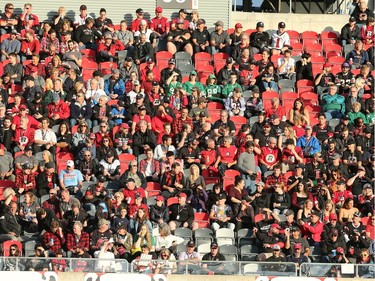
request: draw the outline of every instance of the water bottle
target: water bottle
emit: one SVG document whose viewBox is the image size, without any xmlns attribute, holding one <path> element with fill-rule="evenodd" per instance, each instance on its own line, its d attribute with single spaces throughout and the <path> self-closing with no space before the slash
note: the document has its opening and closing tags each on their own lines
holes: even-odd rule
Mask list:
<svg viewBox="0 0 375 281">
<path fill-rule="evenodd" d="M 55 239 L 51 238 L 50 241 L 51 246 L 55 245 L 54 244 L 54 240 Z"/>
</svg>

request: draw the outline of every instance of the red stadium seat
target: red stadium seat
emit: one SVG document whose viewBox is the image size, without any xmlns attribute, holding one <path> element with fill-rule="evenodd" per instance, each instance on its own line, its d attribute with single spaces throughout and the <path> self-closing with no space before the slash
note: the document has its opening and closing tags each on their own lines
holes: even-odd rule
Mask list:
<svg viewBox="0 0 375 281">
<path fill-rule="evenodd" d="M 338 37 L 337 33 L 330 31 L 322 31 L 320 35 L 320 41 L 321 41 L 323 45 L 325 41 L 329 41 L 333 43 L 337 43 L 338 41 Z"/>
<path fill-rule="evenodd" d="M 207 109 L 220 109 L 218 110 L 224 109 L 224 107 L 222 103 L 216 102 L 209 102 L 207 105 Z"/>
<path fill-rule="evenodd" d="M 178 204 L 178 197 L 171 197 L 167 199 L 167 204 L 166 204 L 168 207 L 174 204 Z"/>
<path fill-rule="evenodd" d="M 96 52 L 94 50 L 88 49 L 84 49 L 80 51 L 84 57 L 89 58 L 91 58 L 94 62 L 96 58 Z"/>
<path fill-rule="evenodd" d="M 22 257 L 22 243 L 18 241 L 14 240 L 6 240 L 8 241 L 4 241 L 2 245 L 3 256 L 4 256 L 8 257 L 10 254 L 10 247 L 13 245 L 17 245 Z"/>
<path fill-rule="evenodd" d="M 112 69 L 116 69 L 118 68 L 116 63 L 110 62 L 103 62 L 99 64 L 100 69 L 103 75 L 111 74 L 112 70 Z"/>
<path fill-rule="evenodd" d="M 194 221 L 198 223 L 198 227 L 201 228 L 210 228 L 209 217 L 208 213 L 200 212 L 196 212 L 194 215 Z"/>
<path fill-rule="evenodd" d="M 213 55 L 213 62 L 215 67 L 218 63 L 224 63 L 225 65 L 226 60 L 229 56 L 228 54 L 224 53 L 217 53 Z"/>
<path fill-rule="evenodd" d="M 234 28 L 228 28 L 226 31 L 228 34 L 229 35 L 233 33 L 234 32 Z"/>
<path fill-rule="evenodd" d="M 281 100 L 294 100 L 298 98 L 298 93 L 294 92 L 283 92 L 281 95 Z"/>
<path fill-rule="evenodd" d="M 314 64 L 318 64 L 323 65 L 326 61 L 324 57 L 320 56 L 312 56 L 311 59 L 311 63 Z"/>
<path fill-rule="evenodd" d="M 340 66 L 345 62 L 345 58 L 344 58 L 340 56 L 332 56 L 327 59 L 327 60 L 330 64 L 335 65 L 340 65 Z"/>
<path fill-rule="evenodd" d="M 60 152 L 56 154 L 56 161 L 62 161 L 62 160 L 66 161 L 70 160 L 74 160 L 74 155 L 72 153 L 68 152 Z"/>
<path fill-rule="evenodd" d="M 262 94 L 262 98 L 263 100 L 266 99 L 279 98 L 279 94 L 277 92 L 271 91 L 264 91 Z"/>
<path fill-rule="evenodd" d="M 228 192 L 230 187 L 234 184 L 235 180 L 235 177 L 238 175 L 240 175 L 240 172 L 236 170 L 229 169 L 224 172 L 223 183 L 223 187 L 227 194 Z"/>
<path fill-rule="evenodd" d="M 211 63 L 211 55 L 209 53 L 205 52 L 199 52 L 197 53 L 196 53 L 194 58 L 195 64 L 195 69 L 196 67 L 197 71 L 201 71 L 200 70 L 198 66 L 210 65 Z"/>
<path fill-rule="evenodd" d="M 230 120 L 234 123 L 236 128 L 236 132 L 238 132 L 242 125 L 247 123 L 247 119 L 243 116 L 233 116 L 229 118 L 231 119 Z"/>
<path fill-rule="evenodd" d="M 248 29 L 244 32 L 250 36 L 252 34 L 250 33 L 256 32 L 256 29 Z"/>
<path fill-rule="evenodd" d="M 255 61 L 259 61 L 262 60 L 262 54 L 258 53 L 259 54 L 254 54 L 254 59 Z"/>
<path fill-rule="evenodd" d="M 306 42 L 308 43 L 304 43 L 304 50 L 309 53 L 313 56 L 321 56 L 323 55 L 322 50 L 322 45 L 318 44 L 320 43 L 310 42 Z"/>
<path fill-rule="evenodd" d="M 295 43 L 300 43 L 300 35 L 298 31 L 292 30 L 287 30 L 286 32 L 289 36 L 291 45 L 293 45 Z"/>
<path fill-rule="evenodd" d="M 304 92 L 300 94 L 300 98 L 305 101 L 311 100 L 315 100 L 318 101 L 318 95 L 316 93 L 312 92 Z"/>
<path fill-rule="evenodd" d="M 202 176 L 204 177 L 206 185 L 207 184 L 216 183 L 220 181 L 219 174 L 218 172 L 215 172 L 211 170 L 206 169 L 202 171 Z"/>
<path fill-rule="evenodd" d="M 173 58 L 173 54 L 167 51 L 160 51 L 156 53 L 156 63 L 159 69 L 161 70 L 167 67 L 168 67 L 168 65 L 169 59 Z"/>
<path fill-rule="evenodd" d="M 342 54 L 342 47 L 340 45 L 336 44 L 328 44 L 324 46 L 324 50 L 326 57 L 328 57 L 335 56 L 340 57 Z M 328 55 L 329 53 L 329 56 Z"/>
<path fill-rule="evenodd" d="M 313 31 L 305 31 L 301 33 L 301 38 L 303 42 L 304 45 L 309 42 L 310 43 L 318 43 L 319 41 L 319 36 L 317 32 Z"/>
<path fill-rule="evenodd" d="M 161 187 L 159 183 L 153 182 L 148 182 L 145 190 L 147 191 L 148 195 L 148 197 L 151 197 L 159 195 L 161 191 Z"/>
<path fill-rule="evenodd" d="M 300 79 L 302 80 L 298 80 L 296 84 L 298 94 L 302 94 L 300 93 L 305 92 L 313 91 L 314 87 L 313 81 L 305 79 Z"/>
</svg>

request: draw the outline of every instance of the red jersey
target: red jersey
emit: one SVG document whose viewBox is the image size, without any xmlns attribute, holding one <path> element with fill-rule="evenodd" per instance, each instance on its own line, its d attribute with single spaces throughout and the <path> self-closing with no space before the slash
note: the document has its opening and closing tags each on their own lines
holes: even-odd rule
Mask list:
<svg viewBox="0 0 375 281">
<path fill-rule="evenodd" d="M 169 29 L 170 27 L 170 23 L 168 19 L 169 18 L 163 17 L 159 18 L 155 17 L 156 18 L 151 19 L 149 26 L 150 26 L 150 29 L 152 29 L 162 35 L 163 34 L 166 32 L 167 28 Z"/>
<path fill-rule="evenodd" d="M 131 31 L 134 32 L 138 30 L 139 30 L 140 22 L 143 20 L 145 20 L 147 23 L 147 27 L 149 24 L 149 22 L 145 19 L 140 19 L 136 18 L 136 19 L 132 21 L 131 26 Z"/>
<path fill-rule="evenodd" d="M 235 161 L 236 159 L 237 152 L 237 148 L 233 145 L 230 145 L 230 147 L 220 146 L 218 149 L 219 154 L 221 157 L 221 162 L 226 163 L 231 163 Z"/>
<path fill-rule="evenodd" d="M 28 127 L 30 127 L 34 129 L 38 129 L 40 123 L 34 117 L 30 115 L 26 115 L 29 121 L 28 123 Z M 13 119 L 12 124 L 16 125 L 16 128 L 19 128 L 20 124 L 21 117 L 18 115 L 16 115 Z"/>
<path fill-rule="evenodd" d="M 29 127 L 27 129 L 17 128 L 15 131 L 14 135 L 13 140 L 17 145 L 19 144 L 23 146 L 26 146 L 31 145 L 34 143 L 34 139 L 35 131 L 33 128 Z"/>
<path fill-rule="evenodd" d="M 154 81 L 160 81 L 160 70 L 155 66 L 151 69 L 154 75 Z M 147 80 L 146 79 L 146 73 L 149 69 L 150 71 L 149 67 L 146 66 L 145 68 L 141 70 L 140 76 L 140 80 L 143 81 Z"/>
<path fill-rule="evenodd" d="M 273 149 L 267 146 L 261 148 L 261 159 L 266 163 L 269 165 L 272 165 L 279 161 L 281 157 L 280 152 L 280 151 L 277 147 L 273 148 Z"/>
<path fill-rule="evenodd" d="M 341 203 L 342 206 L 344 202 L 347 198 L 353 198 L 353 195 L 351 191 L 347 190 L 343 191 L 335 191 L 332 197 L 332 200 L 334 204 Z"/>
<path fill-rule="evenodd" d="M 67 103 L 65 103 L 61 98 L 59 102 L 57 105 L 55 103 L 51 103 L 47 106 L 48 114 L 48 118 L 51 118 L 53 115 L 58 114 L 60 118 L 61 119 L 65 119 L 69 118 L 70 114 L 70 108 Z"/>
<path fill-rule="evenodd" d="M 128 205 L 130 205 L 134 204 L 135 200 L 135 194 L 138 193 L 139 193 L 142 198 L 144 198 L 146 197 L 145 192 L 142 188 L 135 188 L 134 190 L 130 190 L 126 189 L 123 190 L 124 200 Z"/>
<path fill-rule="evenodd" d="M 21 48 L 20 52 L 22 53 L 26 53 L 28 48 L 32 53 L 33 54 L 39 54 L 40 50 L 40 44 L 39 40 L 35 39 L 34 40 L 30 42 L 25 40 L 22 41 Z"/>
<path fill-rule="evenodd" d="M 217 151 L 214 149 L 210 150 L 205 150 L 201 151 L 201 164 L 208 166 L 212 166 L 215 162 L 217 158 Z"/>
<path fill-rule="evenodd" d="M 240 74 L 240 77 L 244 79 L 243 81 L 243 85 L 249 85 L 251 79 L 255 79 L 259 74 L 259 73 L 257 69 L 249 70 L 243 69 Z"/>
<path fill-rule="evenodd" d="M 282 152 L 282 154 L 281 158 L 283 162 L 285 162 L 289 160 L 288 164 L 297 164 L 297 162 L 294 155 L 291 151 L 286 148 L 284 148 Z M 299 147 L 295 147 L 295 150 L 298 155 L 299 156 L 303 158 L 303 152 L 301 148 Z"/>
<path fill-rule="evenodd" d="M 280 119 L 284 116 L 286 116 L 286 114 L 284 109 L 280 104 L 277 109 L 271 108 L 271 107 L 267 109 L 266 110 L 266 116 L 268 119 L 271 115 L 276 114 L 278 115 Z"/>
<path fill-rule="evenodd" d="M 375 39 L 374 26 L 372 26 L 364 25 L 361 30 L 361 37 L 364 44 L 367 44 L 367 40 L 372 40 L 372 43 L 374 43 Z"/>
</svg>

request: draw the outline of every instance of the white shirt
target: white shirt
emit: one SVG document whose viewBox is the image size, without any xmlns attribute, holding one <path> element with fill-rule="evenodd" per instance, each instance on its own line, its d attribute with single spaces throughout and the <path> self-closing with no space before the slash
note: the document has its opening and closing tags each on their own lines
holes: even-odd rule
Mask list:
<svg viewBox="0 0 375 281">
<path fill-rule="evenodd" d="M 285 32 L 281 34 L 277 31 L 276 32 L 272 34 L 272 48 L 280 50 L 281 49 L 286 45 L 290 45 L 290 40 L 289 35 Z"/>
<path fill-rule="evenodd" d="M 289 72 L 291 68 L 295 66 L 295 61 L 294 59 L 290 57 L 288 60 L 287 64 L 285 65 L 284 70 L 283 72 L 278 72 L 281 74 L 283 74 Z M 284 63 L 285 59 L 286 58 L 279 58 L 278 61 L 278 67 L 279 67 Z"/>
<path fill-rule="evenodd" d="M 92 18 L 91 16 L 87 14 L 86 17 L 83 18 L 79 15 L 75 16 L 74 25 L 83 25 L 85 24 L 85 20 L 88 18 Z"/>
<path fill-rule="evenodd" d="M 37 140 L 45 141 L 50 142 L 57 143 L 57 140 L 56 135 L 53 131 L 52 129 L 42 130 L 43 129 L 39 129 L 35 131 L 34 139 Z M 43 144 L 39 144 L 40 147 Z"/>
<path fill-rule="evenodd" d="M 102 95 L 106 95 L 105 91 L 101 89 L 96 89 L 98 90 L 87 90 L 85 94 L 85 99 L 88 100 L 91 98 L 92 102 L 93 100 L 93 105 L 98 103 L 99 97 Z"/>
<path fill-rule="evenodd" d="M 154 158 L 159 161 L 166 157 L 166 153 L 169 151 L 172 151 L 176 156 L 176 148 L 172 145 L 171 145 L 167 148 L 162 144 L 160 144 L 156 146 L 154 150 Z"/>
</svg>

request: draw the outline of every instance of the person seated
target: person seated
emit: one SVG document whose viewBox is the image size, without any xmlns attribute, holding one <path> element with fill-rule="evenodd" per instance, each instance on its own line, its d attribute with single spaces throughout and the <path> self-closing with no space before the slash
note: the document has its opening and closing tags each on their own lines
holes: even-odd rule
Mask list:
<svg viewBox="0 0 375 281">
<path fill-rule="evenodd" d="M 272 44 L 271 45 L 271 55 L 278 55 L 284 52 L 289 48 L 290 44 L 290 40 L 289 35 L 285 30 L 286 25 L 285 22 L 279 22 L 278 25 L 278 29 L 274 32 L 273 33 L 271 37 Z"/>
<path fill-rule="evenodd" d="M 349 22 L 344 25 L 341 30 L 340 37 L 341 41 L 341 45 L 344 46 L 348 44 L 354 45 L 356 41 L 361 39 L 361 28 L 356 24 L 357 22 L 356 18 L 351 16 L 349 19 Z"/>
<path fill-rule="evenodd" d="M 168 52 L 174 54 L 179 51 L 184 51 L 188 53 L 192 56 L 193 54 L 193 48 L 190 42 L 191 36 L 189 30 L 184 28 L 184 21 L 180 19 L 176 23 L 176 29 L 171 31 L 169 36 L 168 37 L 167 48 Z"/>
<path fill-rule="evenodd" d="M 277 62 L 277 72 L 279 76 L 280 79 L 289 79 L 293 81 L 295 81 L 296 77 L 295 64 L 295 60 L 290 56 L 292 56 L 292 52 L 289 48 L 283 52 L 284 57 L 283 58 L 279 58 Z"/>
<path fill-rule="evenodd" d="M 181 192 L 183 193 L 179 193 L 178 198 L 178 203 L 174 204 L 169 207 L 171 213 L 169 219 L 170 219 L 169 224 L 171 231 L 174 231 L 176 228 L 181 227 L 189 228 L 193 231 L 197 229 L 198 228 L 198 224 L 194 219 L 194 211 L 192 207 L 188 204 L 186 203 L 187 197 L 186 193 Z"/>
<path fill-rule="evenodd" d="M 354 46 L 354 50 L 350 51 L 346 56 L 346 62 L 347 62 L 351 65 L 351 69 L 359 69 L 363 66 L 361 65 L 372 64 L 369 60 L 368 53 L 364 50 L 362 41 L 358 40 L 357 39 Z"/>
</svg>

